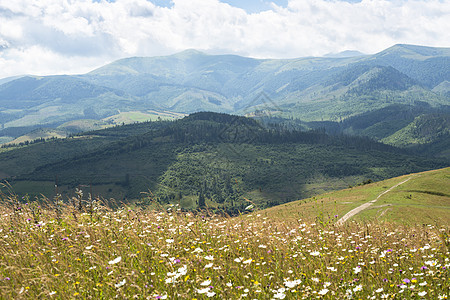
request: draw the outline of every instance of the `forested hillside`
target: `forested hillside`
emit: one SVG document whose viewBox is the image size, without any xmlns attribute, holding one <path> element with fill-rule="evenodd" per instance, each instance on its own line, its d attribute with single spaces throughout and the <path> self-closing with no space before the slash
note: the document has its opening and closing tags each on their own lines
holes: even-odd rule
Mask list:
<svg viewBox="0 0 450 300">
<path fill-rule="evenodd" d="M 88 186 L 95 195 L 140 203 L 155 201 L 162 203 L 179 203 L 182 207 L 191 209 L 205 206 L 222 209 L 230 213 L 236 213 L 252 202 L 261 207 L 266 207 L 302 198 L 323 192 L 403 174 L 446 166 L 448 161 L 412 156 L 400 149 L 364 138 L 341 135 L 329 136 L 322 130 L 301 131 L 287 128 L 279 124 L 266 125 L 253 119 L 231 115 L 212 113 L 196 113 L 178 121 L 168 122 L 160 121 L 115 127 L 86 133 L 62 140 L 47 141 L 0 153 L 0 173 L 4 179 L 8 179 L 19 194 L 29 193 L 33 197 L 41 193 L 54 194 L 56 181 L 59 193 L 69 197 L 78 186 Z"/>
</svg>

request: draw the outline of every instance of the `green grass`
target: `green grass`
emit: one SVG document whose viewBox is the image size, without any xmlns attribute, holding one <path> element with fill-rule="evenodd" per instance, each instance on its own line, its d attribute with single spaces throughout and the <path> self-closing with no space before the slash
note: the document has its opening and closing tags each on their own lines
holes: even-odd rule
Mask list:
<svg viewBox="0 0 450 300">
<path fill-rule="evenodd" d="M 115 124 L 129 124 L 139 122 L 155 121 L 162 120 L 172 120 L 180 118 L 186 115 L 180 113 L 164 112 L 160 112 L 149 110 L 151 111 L 136 111 L 122 112 L 116 115 L 111 116 L 102 120 L 107 121 L 111 121 Z"/>
<path fill-rule="evenodd" d="M 447 168 L 398 177 L 374 183 L 351 188 L 285 204 L 268 209 L 261 212 L 264 216 L 282 218 L 305 218 L 311 220 L 320 215 L 322 220 L 333 223 L 348 212 L 357 207 L 367 202 L 375 199 L 384 191 L 411 176 L 410 180 L 380 197 L 373 205 L 354 216 L 351 220 L 370 222 L 377 221 L 390 222 L 402 224 L 416 224 L 429 223 L 449 226 L 450 222 L 448 216 L 450 212 L 450 168 Z"/>
</svg>

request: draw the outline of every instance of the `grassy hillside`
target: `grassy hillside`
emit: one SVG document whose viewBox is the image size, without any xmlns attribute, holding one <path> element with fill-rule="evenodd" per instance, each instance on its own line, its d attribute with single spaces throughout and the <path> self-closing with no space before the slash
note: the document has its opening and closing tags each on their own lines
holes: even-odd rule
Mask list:
<svg viewBox="0 0 450 300">
<path fill-rule="evenodd" d="M 348 222 L 358 221 L 369 222 L 391 222 L 401 224 L 436 224 L 448 226 L 450 222 L 449 216 L 450 208 L 450 168 L 436 170 L 402 176 L 374 183 L 354 187 L 274 207 L 260 212 L 262 216 L 274 219 L 296 219 L 300 218 L 333 224 L 341 217 L 354 208 L 375 199 L 386 190 L 408 178 L 409 180 L 383 195 L 371 206 L 353 217 Z"/>
<path fill-rule="evenodd" d="M 130 124 L 138 122 L 142 122 L 164 120 L 175 120 L 181 118 L 185 116 L 185 114 L 175 113 L 167 111 L 160 111 L 149 110 L 145 111 L 138 111 L 122 112 L 118 114 L 106 118 L 103 120 L 109 123 L 120 125 L 121 124 Z"/>
</svg>

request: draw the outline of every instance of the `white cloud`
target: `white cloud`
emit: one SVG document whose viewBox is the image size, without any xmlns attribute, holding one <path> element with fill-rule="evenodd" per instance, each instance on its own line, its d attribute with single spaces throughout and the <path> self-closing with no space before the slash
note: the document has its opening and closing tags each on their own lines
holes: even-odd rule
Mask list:
<svg viewBox="0 0 450 300">
<path fill-rule="evenodd" d="M 0 77 L 26 73 L 45 74 L 76 73 L 85 72 L 120 57 L 164 55 L 191 48 L 217 53 L 233 53 L 255 57 L 296 57 L 316 55 L 353 49 L 368 53 L 374 53 L 397 43 L 406 43 L 436 46 L 449 46 L 450 36 L 450 2 L 434 0 L 365 0 L 355 3 L 332 0 L 290 0 L 286 8 L 272 4 L 272 10 L 250 14 L 243 10 L 215 0 L 173 0 L 171 7 L 160 7 L 147 0 L 117 0 L 113 2 L 85 0 L 0 0 Z"/>
</svg>

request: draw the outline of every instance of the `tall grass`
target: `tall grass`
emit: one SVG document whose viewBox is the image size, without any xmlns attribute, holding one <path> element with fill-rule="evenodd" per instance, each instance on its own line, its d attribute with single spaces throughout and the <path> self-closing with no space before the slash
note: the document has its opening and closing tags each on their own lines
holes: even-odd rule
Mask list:
<svg viewBox="0 0 450 300">
<path fill-rule="evenodd" d="M 20 202 L 13 196 L 2 196 L 0 234 L 0 299 L 70 299 L 74 298 L 95 299 L 204 299 L 208 298 L 227 299 L 290 299 L 295 298 L 352 299 L 446 299 L 449 291 L 449 229 L 428 225 L 405 227 L 385 223 L 349 224 L 339 227 L 332 224 L 298 220 L 290 220 L 282 223 L 263 217 L 257 212 L 234 218 L 212 215 L 205 211 L 197 215 L 180 211 L 176 205 L 157 210 L 132 209 L 125 206 L 113 211 L 92 200 L 86 202 L 81 194 L 66 203 L 52 201 Z"/>
</svg>

